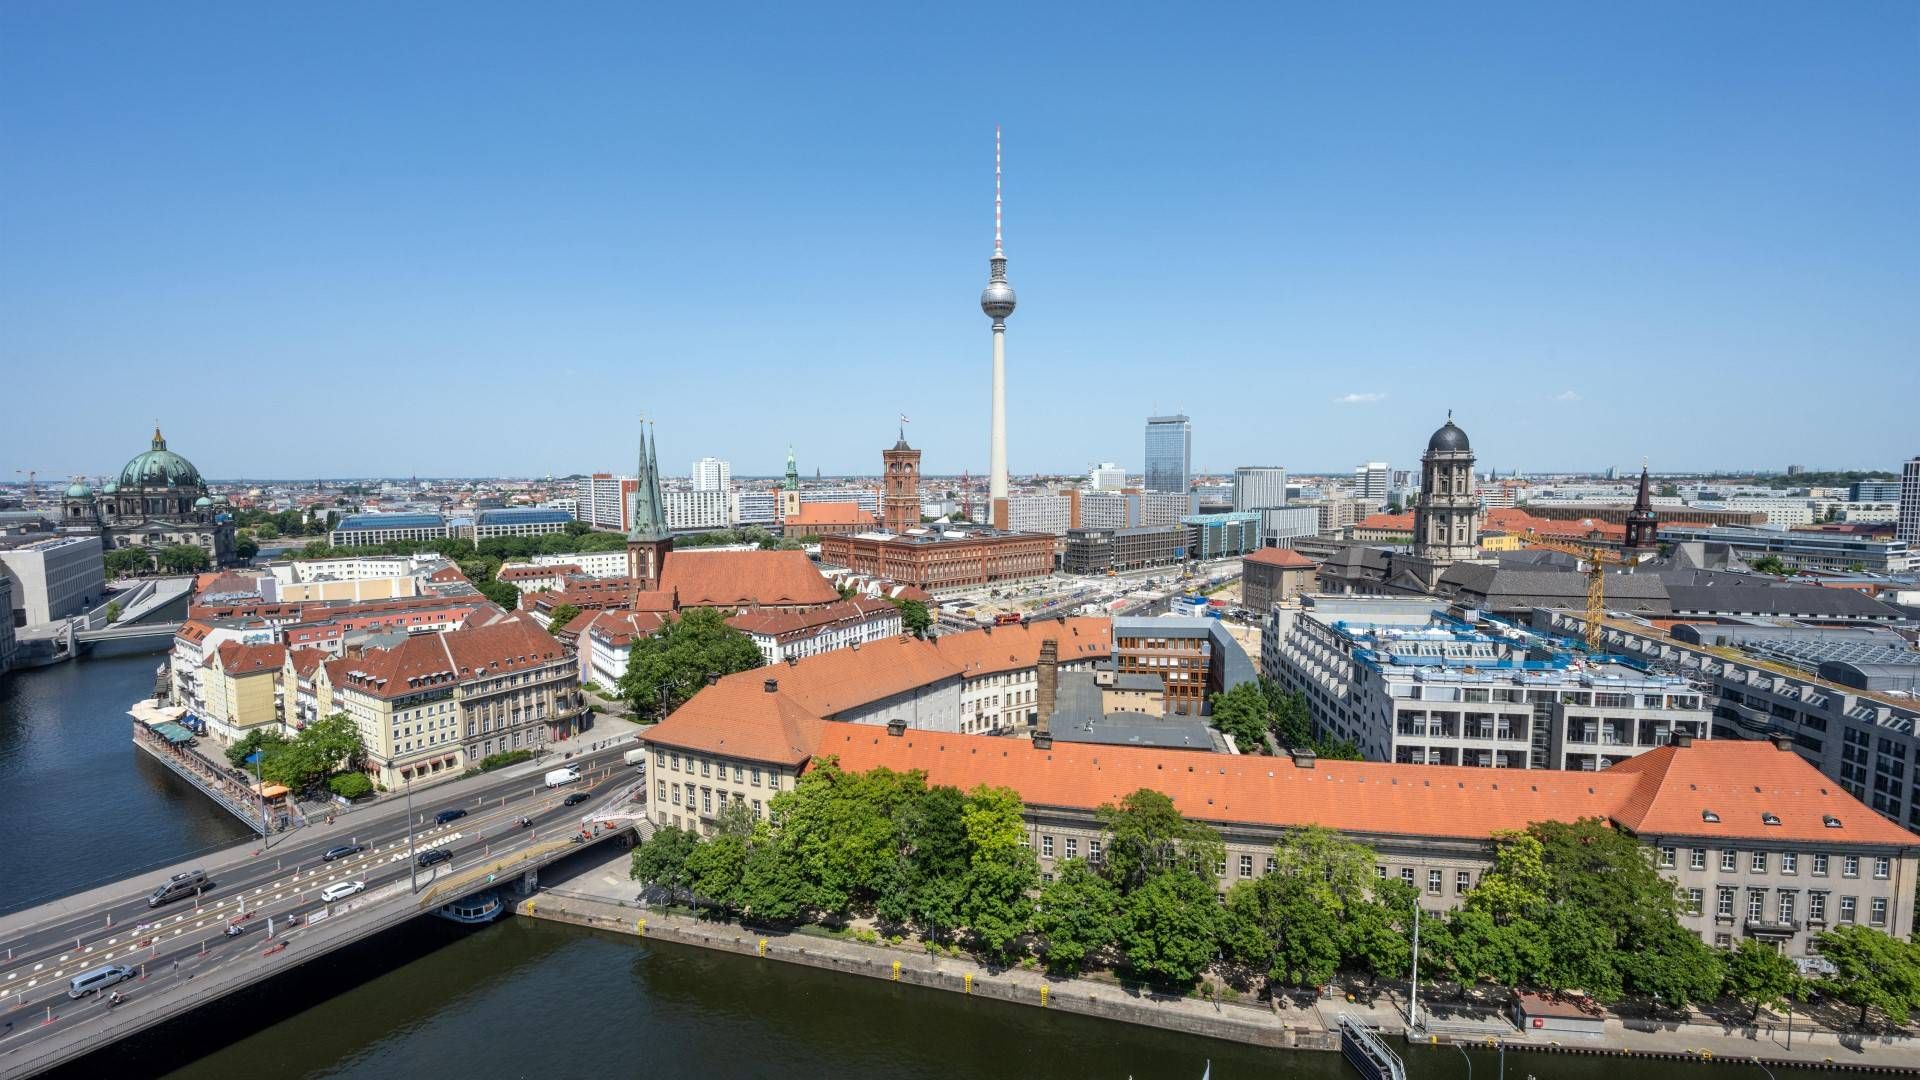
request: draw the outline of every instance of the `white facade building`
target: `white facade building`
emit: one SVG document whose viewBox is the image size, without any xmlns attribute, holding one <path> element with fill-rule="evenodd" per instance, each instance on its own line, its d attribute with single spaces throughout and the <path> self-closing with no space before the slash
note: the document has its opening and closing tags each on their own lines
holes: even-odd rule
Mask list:
<svg viewBox="0 0 1920 1080">
<path fill-rule="evenodd" d="M 730 462 L 712 457 L 702 457 L 694 462 L 691 469 L 692 488 L 696 491 L 727 491 L 730 486 Z"/>
<path fill-rule="evenodd" d="M 537 566 L 553 566 L 572 565 L 579 566 L 583 574 L 590 577 L 624 577 L 628 570 L 627 553 L 622 551 L 590 552 L 532 556 L 531 564 Z"/>
<path fill-rule="evenodd" d="M 1232 502 L 1234 511 L 1266 510 L 1285 506 L 1287 495 L 1287 473 L 1282 466 L 1242 466 L 1236 468 L 1233 481 Z"/>
<path fill-rule="evenodd" d="M 725 529 L 731 521 L 731 501 L 726 490 L 695 490 L 691 491 L 668 491 L 662 493 L 668 530 L 676 532 Z"/>
<path fill-rule="evenodd" d="M 577 479 L 575 518 L 598 528 L 623 530 L 627 528 L 626 500 L 637 487 L 637 482 L 633 477 L 608 474 L 596 474 Z"/>
<path fill-rule="evenodd" d="M 1015 532 L 1046 533 L 1063 537 L 1070 526 L 1071 514 L 1071 497 L 1065 492 L 1021 492 L 1008 496 L 1008 530 Z"/>
<path fill-rule="evenodd" d="M 882 599 L 854 598 L 810 612 L 751 612 L 730 618 L 728 624 L 750 636 L 769 665 L 896 637 L 902 633 L 902 619 L 898 609 Z"/>
<path fill-rule="evenodd" d="M 1096 491 L 1119 491 L 1127 486 L 1127 472 L 1123 467 L 1111 462 L 1103 462 L 1090 470 L 1089 481 L 1091 488 Z"/>
<path fill-rule="evenodd" d="M 50 537 L 0 549 L 0 573 L 11 579 L 11 610 L 4 614 L 16 625 L 38 625 L 80 615 L 104 602 L 106 592 L 101 541 L 97 535 Z"/>
<path fill-rule="evenodd" d="M 1449 616 L 1430 599 L 1308 597 L 1299 609 L 1275 608 L 1269 613 L 1262 645 L 1263 674 L 1307 696 L 1315 730 L 1333 739 L 1351 741 L 1368 760 L 1505 768 L 1600 770 L 1670 742 L 1676 733 L 1704 740 L 1712 734 L 1711 704 L 1702 686 L 1687 678 L 1614 662 L 1574 664 L 1577 658 L 1553 639 L 1509 623 L 1490 634 Z"/>
<path fill-rule="evenodd" d="M 731 520 L 734 525 L 773 525 L 780 521 L 780 492 L 772 490 L 760 491 L 739 491 L 730 495 L 732 507 Z"/>
<path fill-rule="evenodd" d="M 1388 462 L 1368 462 L 1354 469 L 1354 497 L 1367 500 L 1377 506 L 1385 504 L 1389 498 L 1391 483 L 1391 472 Z"/>
</svg>

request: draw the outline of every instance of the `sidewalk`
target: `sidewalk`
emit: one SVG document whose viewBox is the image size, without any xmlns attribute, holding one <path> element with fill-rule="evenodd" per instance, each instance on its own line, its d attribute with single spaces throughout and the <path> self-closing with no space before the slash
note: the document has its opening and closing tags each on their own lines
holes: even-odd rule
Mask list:
<svg viewBox="0 0 1920 1080">
<path fill-rule="evenodd" d="M 775 933 L 641 907 L 634 898 L 639 889 L 627 876 L 628 856 L 623 852 L 596 869 L 586 870 L 520 904 L 518 913 L 536 917 L 968 993 L 1029 1005 L 1049 1007 L 1266 1046 L 1327 1049 L 1339 1047 L 1338 1018 L 1343 1012 L 1366 1020 L 1391 1037 L 1396 1050 L 1405 1031 L 1405 1002 L 1398 994 L 1382 992 L 1373 1003 L 1323 998 L 1301 1006 L 1289 998 L 1269 1003 L 1248 998 L 1219 1002 L 1133 990 L 1100 978 L 1055 979 L 1035 970 L 988 968 L 968 957 L 935 959 L 921 950 L 797 932 Z M 1608 1016 L 1604 1035 L 1541 1037 L 1517 1029 L 1498 1014 L 1487 1012 L 1484 1019 L 1498 1022 L 1498 1041 L 1511 1051 L 1631 1054 L 1804 1065 L 1920 1071 L 1920 1040 L 1902 1036 L 1872 1036 L 1795 1027 L 1789 1050 L 1784 1025 L 1752 1029 L 1700 1020 L 1659 1024 Z M 1490 1047 L 1490 1038 L 1441 1034 L 1437 1042 Z"/>
</svg>

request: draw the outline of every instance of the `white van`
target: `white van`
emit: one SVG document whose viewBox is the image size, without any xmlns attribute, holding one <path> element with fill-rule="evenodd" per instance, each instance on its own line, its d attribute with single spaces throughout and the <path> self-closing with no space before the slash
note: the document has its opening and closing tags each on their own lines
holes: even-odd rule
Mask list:
<svg viewBox="0 0 1920 1080">
<path fill-rule="evenodd" d="M 583 778 L 576 768 L 564 768 L 550 771 L 545 774 L 545 786 L 551 789 L 578 782 Z"/>
<path fill-rule="evenodd" d="M 119 965 L 110 965 L 98 968 L 71 979 L 68 995 L 72 999 L 78 999 L 98 992 L 117 983 L 134 978 L 137 973 L 133 968 Z"/>
<path fill-rule="evenodd" d="M 624 753 L 623 758 L 626 765 L 644 767 L 647 757 L 647 752 L 643 749 L 635 748 Z"/>
</svg>

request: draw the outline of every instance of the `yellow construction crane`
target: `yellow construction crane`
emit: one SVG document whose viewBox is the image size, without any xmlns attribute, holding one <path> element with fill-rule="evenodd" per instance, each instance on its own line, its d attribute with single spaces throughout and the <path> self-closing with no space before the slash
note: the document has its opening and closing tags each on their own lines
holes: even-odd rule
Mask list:
<svg viewBox="0 0 1920 1080">
<path fill-rule="evenodd" d="M 1529 530 L 1523 538 L 1524 543 L 1570 554 L 1585 562 L 1588 579 L 1585 642 L 1590 653 L 1601 651 L 1602 624 L 1605 613 L 1605 579 L 1608 566 L 1628 565 L 1632 561 L 1620 553 L 1570 540 L 1541 536 Z"/>
</svg>

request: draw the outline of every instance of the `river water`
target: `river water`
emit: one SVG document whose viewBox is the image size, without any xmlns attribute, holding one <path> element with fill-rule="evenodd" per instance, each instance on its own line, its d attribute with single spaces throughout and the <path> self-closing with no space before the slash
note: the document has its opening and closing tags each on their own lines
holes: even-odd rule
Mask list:
<svg viewBox="0 0 1920 1080">
<path fill-rule="evenodd" d="M 93 1055 L 56 1075 L 73 1078 L 166 1076 L 189 1080 L 330 1078 L 360 1076 L 457 1078 L 686 1077 L 707 1080 L 790 1077 L 878 1080 L 1032 1077 L 1196 1080 L 1211 1061 L 1213 1077 L 1348 1080 L 1355 1075 L 1337 1054 L 1268 1050 L 671 944 L 512 918 L 476 930 L 427 918 L 303 966 L 290 974 Z M 13 675 L 0 682 L 0 819 L 10 825 L 0 910 L 9 910 L 244 839 L 246 827 L 130 746 L 125 709 L 150 691 L 157 654 L 87 660 Z M 1515 1080 L 1616 1080 L 1625 1063 L 1602 1057 L 1507 1054 L 1504 1072 Z M 1467 1059 L 1451 1048 L 1408 1053 L 1410 1080 L 1470 1080 Z M 1701 1080 L 1700 1066 L 1635 1061 L 1636 1080 Z M 1480 1050 L 1470 1060 L 1479 1080 L 1498 1080 L 1501 1062 Z M 1725 1066 L 1727 1077 L 1767 1080 L 1756 1067 Z M 1796 1070 L 1795 1080 L 1824 1075 Z"/>
</svg>

